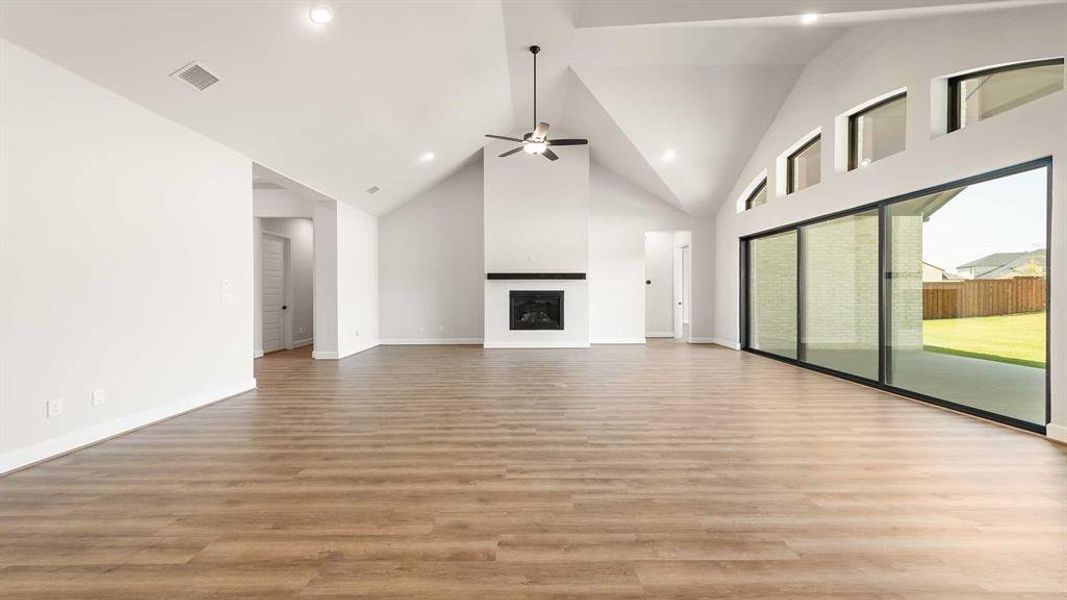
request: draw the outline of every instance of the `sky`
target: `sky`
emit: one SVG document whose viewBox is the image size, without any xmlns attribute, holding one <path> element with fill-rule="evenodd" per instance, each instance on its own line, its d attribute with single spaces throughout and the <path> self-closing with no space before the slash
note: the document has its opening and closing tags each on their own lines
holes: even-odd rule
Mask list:
<svg viewBox="0 0 1067 600">
<path fill-rule="evenodd" d="M 1047 168 L 1041 168 L 970 186 L 932 216 L 925 224 L 923 230 L 923 261 L 954 273 L 958 266 L 993 253 L 1002 252 L 1019 252 L 1046 248 Z"/>
</svg>

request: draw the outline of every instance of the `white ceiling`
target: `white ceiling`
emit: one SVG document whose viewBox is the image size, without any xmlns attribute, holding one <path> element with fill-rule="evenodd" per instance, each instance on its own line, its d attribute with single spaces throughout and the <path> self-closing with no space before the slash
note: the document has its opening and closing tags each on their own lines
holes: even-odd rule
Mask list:
<svg viewBox="0 0 1067 600">
<path fill-rule="evenodd" d="M 0 35 L 242 153 L 267 169 L 256 168 L 258 177 L 300 182 L 303 191 L 329 196 L 381 215 L 448 176 L 482 150 L 484 133 L 528 132 L 532 119 L 530 44 L 540 44 L 538 117 L 553 124 L 553 131 L 590 138 L 592 158 L 671 204 L 694 214 L 712 214 L 808 61 L 854 24 L 959 11 L 993 10 L 1058 0 L 969 1 L 955 0 L 722 0 L 704 2 L 660 0 L 412 0 L 403 2 L 331 0 L 336 19 L 324 27 L 307 22 L 308 1 L 101 1 L 1 0 Z M 222 82 L 199 93 L 168 78 L 169 73 L 196 59 L 222 77 Z M 824 14 L 817 25 L 800 26 L 796 16 L 814 9 Z M 660 160 L 667 148 L 677 153 L 673 163 Z M 434 161 L 419 162 L 424 152 L 434 152 Z M 383 189 L 372 196 L 364 191 L 373 185 Z"/>
</svg>

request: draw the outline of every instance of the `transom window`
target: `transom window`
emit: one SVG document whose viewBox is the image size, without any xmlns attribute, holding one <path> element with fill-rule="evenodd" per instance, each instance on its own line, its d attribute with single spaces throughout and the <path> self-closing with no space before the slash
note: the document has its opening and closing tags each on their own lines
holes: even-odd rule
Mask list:
<svg viewBox="0 0 1067 600">
<path fill-rule="evenodd" d="M 745 202 L 745 210 L 749 210 L 755 207 L 766 203 L 767 199 L 767 179 L 765 176 L 757 185 L 749 195 Z"/>
<path fill-rule="evenodd" d="M 1064 89 L 1064 58 L 1059 58 L 1011 65 L 969 73 L 948 79 L 949 102 L 948 131 L 954 131 Z"/>
<path fill-rule="evenodd" d="M 820 155 L 821 151 L 821 135 L 816 135 L 787 158 L 787 193 L 792 193 L 814 185 L 820 181 L 821 175 Z"/>
<path fill-rule="evenodd" d="M 873 162 L 904 150 L 906 143 L 907 93 L 901 93 L 867 107 L 849 117 L 849 170 L 865 167 Z"/>
</svg>

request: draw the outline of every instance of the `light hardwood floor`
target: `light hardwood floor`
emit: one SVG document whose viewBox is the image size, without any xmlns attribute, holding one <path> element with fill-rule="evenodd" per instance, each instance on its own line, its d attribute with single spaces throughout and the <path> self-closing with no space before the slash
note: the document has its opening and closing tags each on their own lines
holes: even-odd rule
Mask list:
<svg viewBox="0 0 1067 600">
<path fill-rule="evenodd" d="M 261 389 L 0 479 L 0 599 L 236 598 L 677 599 L 695 598 L 900 600 L 1063 599 L 1067 593 L 1067 449 L 1032 436 L 773 361 L 718 348 L 657 341 L 646 346 L 598 346 L 588 350 L 483 350 L 478 347 L 381 347 L 339 362 L 310 361 L 308 349 L 272 354 L 255 364 Z"/>
</svg>

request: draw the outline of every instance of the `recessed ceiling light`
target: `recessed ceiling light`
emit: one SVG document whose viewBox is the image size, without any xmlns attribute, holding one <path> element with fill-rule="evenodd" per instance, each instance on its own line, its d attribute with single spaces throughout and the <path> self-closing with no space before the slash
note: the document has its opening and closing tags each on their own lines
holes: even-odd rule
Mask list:
<svg viewBox="0 0 1067 600">
<path fill-rule="evenodd" d="M 819 15 L 815 13 L 806 13 L 800 16 L 800 22 L 803 24 L 808 25 L 816 23 L 819 19 Z"/>
<path fill-rule="evenodd" d="M 668 149 L 662 154 L 661 159 L 662 161 L 667 163 L 672 162 L 676 159 L 676 151 L 673 149 Z"/>
<path fill-rule="evenodd" d="M 334 14 L 333 10 L 330 6 L 324 5 L 317 5 L 309 10 L 308 17 L 312 24 L 319 25 L 324 25 L 332 21 Z"/>
<path fill-rule="evenodd" d="M 425 163 L 434 160 L 435 156 L 434 152 L 425 152 L 419 156 L 419 162 Z"/>
</svg>

